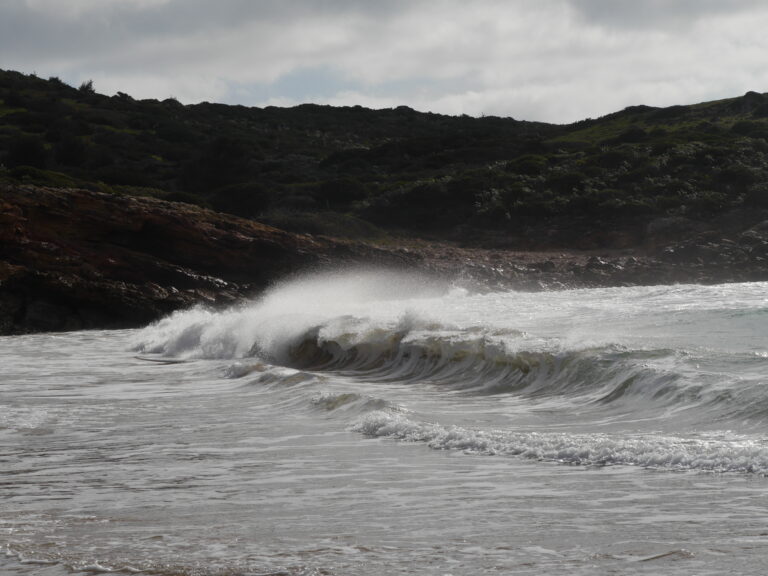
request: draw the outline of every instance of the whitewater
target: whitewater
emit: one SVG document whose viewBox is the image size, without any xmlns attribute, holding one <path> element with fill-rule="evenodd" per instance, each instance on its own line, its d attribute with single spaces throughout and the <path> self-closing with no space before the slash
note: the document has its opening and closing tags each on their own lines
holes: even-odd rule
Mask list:
<svg viewBox="0 0 768 576">
<path fill-rule="evenodd" d="M 0 574 L 54 576 L 106 573 L 171 576 L 568 574 L 762 575 L 768 572 L 768 283 L 631 287 L 540 292 L 478 291 L 445 280 L 378 269 L 305 274 L 277 284 L 250 303 L 225 310 L 183 310 L 141 329 L 0 337 Z"/>
</svg>

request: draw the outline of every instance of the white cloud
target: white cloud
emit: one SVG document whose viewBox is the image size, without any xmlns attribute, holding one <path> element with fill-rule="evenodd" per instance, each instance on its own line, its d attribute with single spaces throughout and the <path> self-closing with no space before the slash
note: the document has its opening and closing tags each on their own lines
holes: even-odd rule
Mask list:
<svg viewBox="0 0 768 576">
<path fill-rule="evenodd" d="M 189 75 L 180 77 L 166 78 L 159 76 L 146 76 L 139 74 L 116 75 L 112 73 L 98 72 L 89 77 L 94 81 L 94 88 L 100 93 L 113 94 L 117 92 L 125 92 L 138 99 L 153 98 L 161 100 L 172 97 L 182 102 L 199 102 L 204 101 L 219 102 L 224 99 L 228 91 L 227 83 L 223 80 L 201 75 L 197 76 Z"/>
</svg>

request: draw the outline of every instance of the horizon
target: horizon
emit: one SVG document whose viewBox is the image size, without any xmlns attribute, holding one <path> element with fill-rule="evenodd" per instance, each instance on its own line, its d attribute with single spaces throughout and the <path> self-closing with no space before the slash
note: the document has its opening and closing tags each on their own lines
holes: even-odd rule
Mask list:
<svg viewBox="0 0 768 576">
<path fill-rule="evenodd" d="M 768 7 L 755 0 L 737 0 L 726 4 L 710 0 L 643 1 L 572 0 L 460 2 L 456 0 L 429 2 L 396 0 L 373 4 L 346 0 L 279 2 L 275 0 L 223 0 L 214 6 L 201 0 L 75 0 L 65 3 L 48 0 L 12 0 L 0 6 L 0 67 L 43 77 L 56 76 L 72 86 L 91 79 L 99 92 L 110 96 L 120 90 L 137 99 L 176 99 L 185 104 L 208 102 L 255 107 L 291 107 L 305 103 L 385 109 L 405 106 L 421 112 L 474 117 L 493 116 L 559 124 L 600 117 L 633 105 L 664 107 L 681 103 L 719 100 L 752 91 L 765 92 L 768 76 L 762 60 L 768 46 L 763 30 L 768 26 Z"/>
<path fill-rule="evenodd" d="M 466 116 L 477 119 L 488 118 L 495 118 L 518 121 L 566 126 L 592 120 L 598 120 L 606 116 L 621 112 L 627 108 L 640 107 L 657 108 L 661 109 L 676 106 L 693 106 L 738 98 L 750 92 L 756 92 L 760 94 L 768 94 L 749 89 L 743 94 L 732 95 L 712 100 L 691 102 L 675 102 L 665 106 L 654 106 L 643 103 L 630 104 L 620 109 L 607 111 L 599 116 L 582 118 L 569 122 L 550 122 L 542 120 L 531 120 L 507 116 L 502 116 L 491 114 L 480 114 L 476 115 L 464 113 L 455 114 L 416 109 L 406 104 L 396 104 L 392 106 L 380 107 L 371 107 L 360 104 L 351 103 L 345 104 L 334 104 L 318 102 L 300 102 L 293 104 L 269 104 L 264 106 L 243 104 L 237 104 L 215 101 L 183 102 L 174 96 L 170 96 L 163 98 L 151 97 L 137 97 L 123 90 L 117 90 L 112 93 L 103 93 L 91 79 L 85 79 L 80 82 L 69 82 L 54 74 L 47 76 L 39 74 L 35 71 L 29 72 L 0 68 L 1 71 L 18 73 L 28 77 L 46 81 L 57 80 L 72 88 L 76 88 L 80 85 L 91 82 L 95 93 L 105 97 L 113 97 L 119 94 L 125 94 L 137 102 L 174 100 L 183 106 L 193 106 L 206 104 L 263 109 L 273 108 L 284 109 L 290 109 L 305 106 L 314 106 L 336 108 L 361 108 L 365 110 L 376 111 L 394 110 L 400 108 L 407 108 L 417 113 L 438 115 L 450 117 L 461 117 Z"/>
</svg>

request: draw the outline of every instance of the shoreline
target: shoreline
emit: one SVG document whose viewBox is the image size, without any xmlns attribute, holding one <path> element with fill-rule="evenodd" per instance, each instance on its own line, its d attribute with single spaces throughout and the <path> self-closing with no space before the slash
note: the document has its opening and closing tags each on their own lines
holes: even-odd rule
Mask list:
<svg viewBox="0 0 768 576">
<path fill-rule="evenodd" d="M 483 290 L 513 289 L 522 291 L 688 283 L 699 284 L 768 280 L 768 221 L 728 237 L 707 236 L 686 238 L 654 248 L 583 251 L 556 249 L 536 251 L 462 247 L 446 242 L 419 240 L 390 241 L 387 245 L 291 233 L 256 222 L 188 205 L 141 197 L 115 195 L 83 190 L 0 184 L 0 335 L 40 332 L 141 326 L 177 310 L 201 304 L 222 308 L 255 297 L 274 282 L 300 272 L 345 267 L 379 267 L 431 274 Z"/>
</svg>

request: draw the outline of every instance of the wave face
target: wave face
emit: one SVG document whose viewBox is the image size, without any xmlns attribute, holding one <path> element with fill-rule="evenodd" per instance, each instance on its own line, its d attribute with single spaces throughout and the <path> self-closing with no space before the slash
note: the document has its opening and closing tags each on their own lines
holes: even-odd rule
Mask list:
<svg viewBox="0 0 768 576">
<path fill-rule="evenodd" d="M 686 415 L 687 422 L 744 419 L 760 424 L 768 417 L 768 397 L 763 391 L 768 360 L 768 305 L 764 296 L 766 285 L 759 283 L 712 287 L 684 286 L 567 291 L 535 294 L 513 293 L 474 294 L 431 279 L 388 272 L 367 271 L 313 276 L 279 285 L 250 305 L 218 313 L 200 308 L 175 314 L 145 329 L 136 339 L 137 352 L 180 358 L 252 359 L 272 365 L 343 375 L 360 381 L 417 385 L 464 395 L 512 395 L 532 402 L 579 407 L 602 417 L 617 409 L 623 414 Z"/>
</svg>

